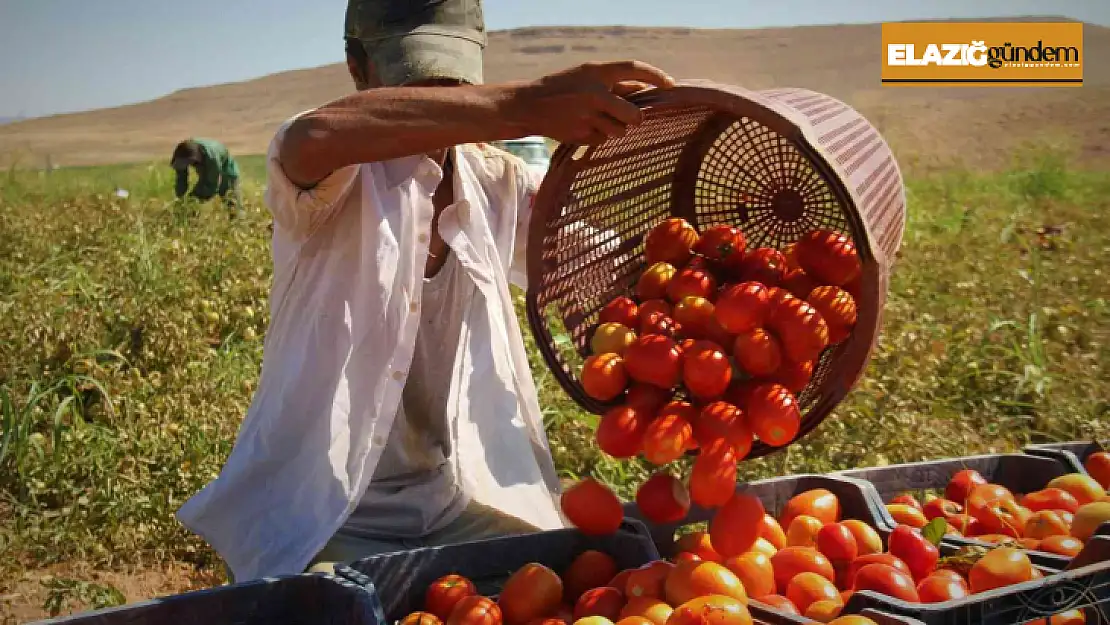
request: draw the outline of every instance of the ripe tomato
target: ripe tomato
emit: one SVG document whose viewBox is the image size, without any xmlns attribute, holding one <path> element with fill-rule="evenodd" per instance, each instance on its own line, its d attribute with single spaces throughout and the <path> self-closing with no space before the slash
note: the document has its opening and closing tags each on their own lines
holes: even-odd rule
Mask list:
<svg viewBox="0 0 1110 625">
<path fill-rule="evenodd" d="M 977 471 L 972 469 L 966 469 L 960 471 L 953 475 L 946 487 L 945 492 L 945 498 L 961 505 L 965 505 L 970 495 L 973 488 L 980 485 L 984 485 L 988 483 L 986 479 Z"/>
<path fill-rule="evenodd" d="M 596 587 L 585 591 L 579 598 L 575 604 L 573 615 L 575 621 L 591 616 L 601 616 L 615 622 L 619 620 L 621 611 L 625 604 L 624 594 L 620 590 L 610 587 Z"/>
<path fill-rule="evenodd" d="M 834 231 L 821 229 L 810 232 L 798 241 L 795 249 L 799 264 L 804 270 L 822 284 L 841 286 L 847 284 L 860 274 L 861 266 L 855 246 L 848 236 Z"/>
<path fill-rule="evenodd" d="M 704 297 L 694 296 L 682 298 L 674 307 L 672 315 L 674 319 L 683 330 L 683 335 L 690 338 L 703 339 L 709 339 L 711 334 L 716 330 L 715 308 L 713 303 Z"/>
<path fill-rule="evenodd" d="M 641 452 L 645 432 L 651 419 L 645 414 L 626 404 L 609 409 L 602 417 L 595 433 L 598 446 L 603 452 L 615 458 L 633 458 Z"/>
<path fill-rule="evenodd" d="M 885 506 L 888 512 L 896 523 L 910 526 L 919 529 L 925 527 L 927 520 L 921 510 L 906 504 L 898 504 L 892 503 Z"/>
<path fill-rule="evenodd" d="M 1054 478 L 1047 484 L 1046 488 L 1059 488 L 1072 494 L 1081 506 L 1101 499 L 1106 496 L 1106 492 L 1100 484 L 1088 475 L 1073 473 Z"/>
<path fill-rule="evenodd" d="M 819 519 L 805 515 L 798 515 L 791 520 L 786 529 L 787 542 L 787 546 L 816 547 L 816 541 L 817 535 L 825 524 Z"/>
<path fill-rule="evenodd" d="M 966 582 L 957 575 L 955 579 L 948 575 L 939 575 L 935 573 L 926 577 L 919 582 L 916 589 L 921 603 L 936 603 L 963 598 L 970 595 L 970 591 Z"/>
<path fill-rule="evenodd" d="M 772 383 L 759 385 L 753 389 L 748 397 L 746 411 L 749 427 L 758 438 L 770 446 L 779 447 L 788 444 L 799 434 L 801 422 L 801 416 L 794 395 L 782 385 Z"/>
<path fill-rule="evenodd" d="M 639 317 L 641 320 L 647 315 L 653 312 L 658 312 L 673 318 L 673 309 L 670 303 L 664 299 L 650 299 L 642 302 L 639 306 Z"/>
<path fill-rule="evenodd" d="M 753 621 L 746 605 L 746 600 L 742 601 L 728 596 L 718 595 L 708 595 L 695 598 L 678 606 L 668 621 L 668 625 L 752 625 Z"/>
<path fill-rule="evenodd" d="M 738 556 L 734 556 L 725 560 L 724 565 L 737 576 L 750 596 L 760 596 L 775 593 L 774 572 L 769 555 L 753 551 L 749 551 Z"/>
<path fill-rule="evenodd" d="M 650 422 L 645 432 L 643 447 L 643 455 L 649 462 L 659 465 L 667 464 L 682 456 L 693 437 L 691 421 L 697 417 L 698 412 L 695 407 L 685 401 L 672 401 L 661 409 L 654 420 Z"/>
<path fill-rule="evenodd" d="M 685 485 L 678 479 L 667 473 L 660 472 L 653 475 L 638 488 L 635 499 L 637 505 L 642 514 L 653 523 L 660 524 L 675 523 L 684 519 L 689 511 L 691 502 L 690 495 Z"/>
<path fill-rule="evenodd" d="M 866 566 L 874 564 L 882 564 L 900 571 L 907 575 L 913 577 L 907 564 L 900 559 L 888 553 L 872 553 L 874 554 L 862 555 L 852 561 L 845 573 L 842 582 L 842 586 L 848 588 L 854 588 L 855 577 L 859 570 Z"/>
<path fill-rule="evenodd" d="M 595 331 L 591 339 L 590 347 L 592 354 L 600 354 L 609 353 L 622 354 L 625 348 L 635 340 L 637 334 L 632 330 L 618 323 L 609 322 L 600 324 Z"/>
<path fill-rule="evenodd" d="M 674 339 L 682 328 L 671 317 L 660 312 L 655 311 L 641 313 L 641 324 L 638 329 L 639 335 L 643 336 L 654 335 L 663 336 Z"/>
<path fill-rule="evenodd" d="M 639 308 L 635 301 L 626 296 L 620 296 L 611 301 L 602 308 L 599 314 L 599 323 L 603 324 L 608 323 L 616 323 L 628 328 L 636 328 L 639 324 Z"/>
<path fill-rule="evenodd" d="M 836 565 L 842 562 L 849 563 L 859 555 L 859 549 L 855 536 L 848 526 L 842 522 L 823 525 L 817 533 L 816 544 L 818 550 Z M 796 519 L 805 517 L 799 515 Z"/>
<path fill-rule="evenodd" d="M 937 547 L 925 539 L 923 535 L 906 525 L 898 525 L 888 537 L 888 552 L 906 563 L 914 579 L 919 581 L 935 571 L 939 560 L 939 551 Z"/>
<path fill-rule="evenodd" d="M 736 491 L 716 513 L 709 523 L 709 534 L 714 550 L 725 558 L 737 556 L 749 550 L 759 537 L 763 518 L 766 514 L 763 504 L 757 497 Z"/>
<path fill-rule="evenodd" d="M 671 400 L 672 394 L 667 390 L 648 384 L 633 382 L 630 386 L 626 396 L 625 405 L 645 415 L 652 417 L 667 403 Z"/>
<path fill-rule="evenodd" d="M 682 535 L 676 542 L 676 549 L 681 552 L 687 552 L 695 554 L 704 561 L 723 562 L 724 558 L 714 547 L 710 538 L 709 532 L 703 531 L 695 531 Z M 717 517 L 722 513 L 718 510 Z"/>
<path fill-rule="evenodd" d="M 626 348 L 624 356 L 625 370 L 632 380 L 664 389 L 671 389 L 678 383 L 681 373 L 680 353 L 673 339 L 661 336 L 641 336 Z"/>
<path fill-rule="evenodd" d="M 772 607 L 777 610 L 792 615 L 802 616 L 797 608 L 789 599 L 782 595 L 776 594 L 770 594 L 756 597 L 754 600 Z"/>
<path fill-rule="evenodd" d="M 823 576 L 812 572 L 804 572 L 793 577 L 787 585 L 786 596 L 801 612 L 805 613 L 809 606 L 816 601 L 829 600 L 839 602 L 839 591 L 833 583 Z"/>
<path fill-rule="evenodd" d="M 703 561 L 699 556 L 693 553 L 687 552 L 680 552 L 675 555 L 672 559 L 673 563 L 678 564 L 685 562 L 699 562 Z"/>
<path fill-rule="evenodd" d="M 677 271 L 674 265 L 664 262 L 658 262 L 649 266 L 641 275 L 636 284 L 636 297 L 641 302 L 649 300 L 665 298 L 669 284 L 676 275 Z"/>
<path fill-rule="evenodd" d="M 486 597 L 478 595 L 470 595 L 459 600 L 446 622 L 446 625 L 502 625 L 502 612 L 497 603 Z"/>
<path fill-rule="evenodd" d="M 593 588 L 607 586 L 612 579 L 618 574 L 617 565 L 614 559 L 607 554 L 596 550 L 587 550 L 578 555 L 571 563 L 563 573 L 564 591 L 564 600 L 574 603 L 586 591 Z M 619 588 L 623 593 L 623 587 Z"/>
<path fill-rule="evenodd" d="M 787 546 L 787 541 L 785 532 L 779 522 L 771 514 L 765 514 L 763 518 L 760 522 L 759 531 L 759 536 L 767 541 L 777 550 Z"/>
<path fill-rule="evenodd" d="M 807 299 L 810 293 L 816 288 L 820 286 L 814 279 L 799 268 L 788 268 L 781 282 L 780 286 L 795 296 L 801 299 Z"/>
<path fill-rule="evenodd" d="M 948 519 L 951 516 L 960 514 L 964 511 L 962 505 L 944 498 L 937 498 L 927 501 L 921 508 L 923 514 L 928 521 L 939 517 Z"/>
<path fill-rule="evenodd" d="M 778 550 L 774 545 L 764 538 L 760 537 L 755 542 L 749 551 L 763 554 L 769 557 L 773 557 Z"/>
<path fill-rule="evenodd" d="M 523 625 L 534 619 L 546 616 L 554 612 L 562 602 L 564 591 L 563 583 L 560 577 L 549 568 L 541 564 L 533 562 L 525 565 L 516 571 L 504 584 L 499 595 L 497 602 L 506 623 Z"/>
<path fill-rule="evenodd" d="M 950 526 L 964 536 L 978 536 L 984 533 L 982 524 L 975 518 L 965 513 L 966 514 L 956 514 L 945 517 Z"/>
<path fill-rule="evenodd" d="M 677 304 L 686 297 L 700 297 L 711 301 L 715 298 L 717 287 L 717 281 L 710 272 L 694 269 L 682 269 L 669 282 L 667 288 L 667 296 L 670 301 Z"/>
<path fill-rule="evenodd" d="M 825 599 L 813 602 L 804 612 L 804 617 L 811 620 L 821 623 L 826 623 L 837 617 L 845 607 L 839 596 L 835 599 Z"/>
<path fill-rule="evenodd" d="M 771 299 L 771 306 L 767 324 L 780 340 L 787 360 L 802 362 L 816 360 L 829 344 L 829 329 L 827 323 L 812 305 L 783 291 L 783 296 L 777 299 L 772 292 Z"/>
<path fill-rule="evenodd" d="M 830 561 L 822 554 L 814 548 L 804 547 L 787 547 L 780 550 L 771 558 L 776 580 L 776 587 L 782 594 L 786 591 L 789 581 L 799 574 L 805 572 L 811 572 L 816 573 L 835 583 L 835 571 Z"/>
<path fill-rule="evenodd" d="M 666 625 L 667 621 L 673 612 L 673 608 L 659 597 L 635 597 L 629 599 L 619 615 L 622 620 L 632 617 L 637 617 L 645 619 L 653 625 Z"/>
<path fill-rule="evenodd" d="M 1068 557 L 1076 557 L 1082 550 L 1083 546 L 1083 542 L 1071 536 L 1051 536 L 1042 540 L 1039 546 L 1039 550 Z"/>
<path fill-rule="evenodd" d="M 762 247 L 749 250 L 740 266 L 740 275 L 742 279 L 761 283 L 770 286 L 779 286 L 786 274 L 787 264 L 785 256 L 779 251 L 773 248 Z"/>
<path fill-rule="evenodd" d="M 622 593 L 626 593 L 627 586 L 627 582 L 631 575 L 636 569 L 623 569 L 604 585 L 614 587 L 620 589 Z"/>
<path fill-rule="evenodd" d="M 657 625 L 653 621 L 644 617 L 636 616 L 623 617 L 615 623 L 618 625 Z"/>
<path fill-rule="evenodd" d="M 679 218 L 668 218 L 659 223 L 650 230 L 645 238 L 645 259 L 648 263 L 663 262 L 668 262 L 677 266 L 685 263 L 689 260 L 694 246 L 698 240 L 698 234 L 695 228 L 686 220 Z"/>
<path fill-rule="evenodd" d="M 699 341 L 690 349 L 683 353 L 683 383 L 693 396 L 698 398 L 709 399 L 721 396 L 728 388 L 732 378 L 732 366 L 725 352 L 713 343 L 706 341 Z"/>
<path fill-rule="evenodd" d="M 1064 536 L 1069 535 L 1070 524 L 1066 522 L 1059 512 L 1052 510 L 1043 510 L 1034 513 L 1030 516 L 1022 532 L 1024 537 L 1038 540 L 1042 540 L 1051 536 Z"/>
<path fill-rule="evenodd" d="M 894 598 L 913 603 L 921 602 L 911 575 L 886 564 L 869 564 L 862 567 L 856 572 L 852 589 L 857 592 L 867 590 L 887 595 Z"/>
<path fill-rule="evenodd" d="M 1034 571 L 1032 563 L 1024 552 L 1018 549 L 1007 547 L 998 547 L 990 551 L 976 562 L 971 568 L 968 577 L 971 593 L 977 593 L 1034 580 Z"/>
<path fill-rule="evenodd" d="M 560 499 L 561 509 L 571 523 L 585 535 L 609 535 L 618 530 L 624 516 L 621 502 L 609 488 L 592 478 L 586 477 L 563 492 Z"/>
<path fill-rule="evenodd" d="M 612 621 L 602 616 L 588 616 L 574 621 L 574 625 L 613 625 Z"/>
<path fill-rule="evenodd" d="M 739 408 L 725 401 L 714 401 L 704 406 L 693 423 L 694 435 L 700 447 L 708 447 L 710 442 L 716 439 L 723 439 L 730 443 L 738 461 L 746 457 L 750 451 L 753 441 L 753 436 L 745 421 L 743 413 Z"/>
<path fill-rule="evenodd" d="M 1026 494 L 1021 499 L 1020 503 L 1025 507 L 1034 512 L 1045 510 L 1065 511 L 1074 514 L 1079 508 L 1079 501 L 1068 492 L 1057 488 L 1046 488 L 1041 490 Z"/>
<path fill-rule="evenodd" d="M 840 519 L 841 509 L 838 497 L 828 489 L 818 488 L 801 492 L 789 499 L 779 516 L 780 522 L 788 526 L 795 517 L 805 515 L 813 517 L 825 524 L 837 523 Z"/>
<path fill-rule="evenodd" d="M 586 360 L 582 368 L 581 381 L 584 391 L 591 397 L 600 401 L 608 401 L 614 399 L 624 391 L 628 383 L 628 378 L 623 359 L 620 355 L 613 353 L 593 354 Z"/>
<path fill-rule="evenodd" d="M 758 327 L 738 334 L 733 345 L 733 354 L 737 362 L 745 372 L 756 377 L 767 377 L 775 373 L 780 367 L 783 361 L 781 344 L 778 339 L 764 328 Z"/>
<path fill-rule="evenodd" d="M 770 379 L 779 383 L 793 393 L 798 394 L 803 392 L 811 382 L 814 370 L 814 361 L 809 361 L 798 363 L 787 361 L 783 361 Z"/>
<path fill-rule="evenodd" d="M 723 288 L 715 303 L 714 315 L 721 327 L 731 333 L 739 333 L 761 326 L 765 323 L 770 307 L 768 287 L 759 282 L 747 282 Z"/>
<path fill-rule="evenodd" d="M 721 595 L 731 597 L 746 604 L 748 600 L 747 592 L 738 577 L 722 564 L 702 561 L 703 562 L 685 562 L 677 564 L 668 574 L 665 584 L 665 598 L 670 605 L 679 605 L 701 596 L 712 595 Z"/>
<path fill-rule="evenodd" d="M 650 598 L 663 599 L 665 595 L 665 581 L 676 565 L 665 561 L 655 561 L 636 569 L 630 574 L 625 587 L 625 595 L 628 599 L 639 598 Z"/>
<path fill-rule="evenodd" d="M 1084 461 L 1084 467 L 1093 479 L 1094 479 L 1105 489 L 1110 490 L 1110 452 L 1102 451 L 1091 453 Z"/>
<path fill-rule="evenodd" d="M 709 227 L 705 230 L 692 250 L 700 255 L 725 267 L 733 267 L 738 268 L 744 259 L 746 242 L 744 234 L 739 228 L 725 224 L 720 224 Z"/>
<path fill-rule="evenodd" d="M 848 337 L 857 320 L 857 309 L 855 301 L 847 291 L 835 286 L 818 286 L 810 292 L 805 299 L 814 307 L 828 325 L 829 331 L 829 344 L 838 344 Z"/>
<path fill-rule="evenodd" d="M 715 508 L 724 505 L 732 496 L 736 487 L 737 458 L 729 442 L 724 439 L 715 439 L 707 446 L 703 448 L 694 462 L 689 481 L 689 490 L 691 501 L 704 508 Z"/>
<path fill-rule="evenodd" d="M 434 581 L 427 589 L 424 600 L 424 610 L 445 622 L 450 616 L 457 603 L 463 598 L 477 594 L 476 586 L 468 578 L 455 574 L 449 574 Z"/>
<path fill-rule="evenodd" d="M 919 501 L 912 495 L 908 493 L 904 493 L 891 499 L 890 503 L 908 505 L 919 510 L 923 511 L 923 507 Z"/>
<path fill-rule="evenodd" d="M 408 614 L 400 621 L 400 625 L 442 625 L 442 620 L 437 616 L 429 612 L 418 611 Z"/>
<path fill-rule="evenodd" d="M 994 485 L 985 485 L 976 488 L 968 500 L 968 512 L 978 520 L 986 533 L 1006 535 L 1015 538 L 1020 538 L 1031 515 L 1029 511 L 1019 505 L 1007 491 L 1005 495 L 999 492 L 1004 488 Z"/>
<path fill-rule="evenodd" d="M 876 553 L 881 553 L 883 550 L 883 543 L 881 538 L 877 531 L 869 525 L 862 521 L 854 519 L 847 519 L 840 522 L 840 525 L 842 525 L 850 531 L 854 537 L 858 552 L 858 556 L 863 556 Z"/>
</svg>

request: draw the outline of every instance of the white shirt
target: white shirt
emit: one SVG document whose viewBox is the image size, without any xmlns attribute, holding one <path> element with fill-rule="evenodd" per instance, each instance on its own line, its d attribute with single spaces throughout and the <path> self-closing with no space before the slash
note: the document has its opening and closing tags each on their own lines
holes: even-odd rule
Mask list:
<svg viewBox="0 0 1110 625">
<path fill-rule="evenodd" d="M 185 526 L 206 540 L 226 561 L 237 581 L 301 572 L 348 517 L 368 485 L 393 424 L 412 359 L 421 311 L 420 295 L 433 215 L 432 197 L 443 176 L 439 166 L 424 155 L 339 169 L 311 190 L 300 190 L 285 177 L 278 156 L 287 121 L 272 141 L 268 153 L 266 202 L 274 217 L 271 322 L 266 335 L 260 384 L 221 475 L 183 505 L 176 515 Z M 476 290 L 458 342 L 447 404 L 456 427 L 452 444 L 462 486 L 471 498 L 547 530 L 567 526 L 557 506 L 558 484 L 508 282 L 526 285 L 525 248 L 532 197 L 538 185 L 521 160 L 484 146 L 457 147 L 454 204 L 441 213 L 440 229 Z"/>
</svg>

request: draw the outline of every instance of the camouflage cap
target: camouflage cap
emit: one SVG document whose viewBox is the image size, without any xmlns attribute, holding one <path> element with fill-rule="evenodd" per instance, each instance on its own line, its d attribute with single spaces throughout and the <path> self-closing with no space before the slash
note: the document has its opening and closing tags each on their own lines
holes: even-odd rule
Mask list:
<svg viewBox="0 0 1110 625">
<path fill-rule="evenodd" d="M 385 86 L 397 86 L 424 80 L 447 79 L 479 84 L 483 81 L 482 53 L 487 42 L 481 0 L 348 0 L 344 36 L 360 40 L 379 79 Z"/>
</svg>

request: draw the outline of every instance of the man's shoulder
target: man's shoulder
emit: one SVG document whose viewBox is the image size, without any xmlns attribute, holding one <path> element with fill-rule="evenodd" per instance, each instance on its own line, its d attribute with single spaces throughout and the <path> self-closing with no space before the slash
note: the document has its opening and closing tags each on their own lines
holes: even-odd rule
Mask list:
<svg viewBox="0 0 1110 625">
<path fill-rule="evenodd" d="M 526 162 L 521 158 L 503 149 L 488 143 L 477 143 L 461 146 L 463 153 L 469 156 L 472 163 L 478 166 L 480 174 L 484 174 L 493 182 L 500 182 L 509 179 L 518 180 L 523 177 L 527 177 L 528 170 Z"/>
</svg>

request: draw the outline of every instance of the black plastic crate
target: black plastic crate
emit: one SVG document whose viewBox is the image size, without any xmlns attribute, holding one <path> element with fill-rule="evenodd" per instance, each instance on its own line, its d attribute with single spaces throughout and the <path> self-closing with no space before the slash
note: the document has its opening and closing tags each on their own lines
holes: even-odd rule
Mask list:
<svg viewBox="0 0 1110 625">
<path fill-rule="evenodd" d="M 1082 553 L 1072 560 L 1066 570 L 1048 575 L 1043 579 L 981 593 L 959 600 L 933 604 L 911 604 L 869 591 L 854 593 L 845 607 L 844 614 L 854 613 L 867 608 L 912 618 L 924 625 L 1015 625 L 1032 621 L 1075 609 L 1084 609 L 1087 625 L 1110 625 L 1110 537 L 1100 536 L 1090 540 Z"/>
<path fill-rule="evenodd" d="M 574 529 L 566 529 L 482 540 L 445 546 L 431 547 L 369 557 L 347 566 L 336 566 L 336 573 L 375 592 L 383 607 L 385 622 L 391 623 L 414 611 L 422 609 L 423 599 L 428 586 L 437 579 L 448 574 L 462 574 L 475 584 L 480 594 L 494 598 L 507 578 L 524 565 L 533 562 L 542 564 L 561 574 L 580 553 L 590 550 L 602 551 L 613 557 L 619 569 L 636 568 L 660 558 L 647 530 L 640 522 L 626 519 L 617 533 L 606 536 L 588 536 Z"/>
<path fill-rule="evenodd" d="M 736 490 L 759 497 L 768 513 L 777 518 L 781 510 L 792 497 L 806 491 L 823 488 L 835 494 L 840 501 L 842 519 L 859 519 L 874 527 L 882 534 L 888 533 L 892 526 L 881 499 L 869 483 L 842 476 L 803 474 L 799 475 L 771 478 L 739 484 Z M 642 516 L 634 502 L 625 505 L 626 518 L 638 519 L 648 527 L 657 548 L 662 555 L 669 558 L 675 555 L 675 532 L 682 527 L 709 521 L 716 511 L 693 505 L 684 520 L 669 524 L 653 524 Z"/>
<path fill-rule="evenodd" d="M 202 590 L 37 622 L 33 625 L 379 625 L 384 617 L 381 605 L 372 592 L 348 580 L 325 574 L 308 574 L 264 579 Z"/>
<path fill-rule="evenodd" d="M 1054 457 L 1016 453 L 981 455 L 841 471 L 834 474 L 868 482 L 885 502 L 903 493 L 917 494 L 922 491 L 943 490 L 953 475 L 962 469 L 974 469 L 990 482 L 1006 487 L 1016 495 L 1042 490 L 1053 478 L 1075 472 L 1068 464 Z M 1038 551 L 1028 551 L 1035 563 L 1059 570 L 1065 569 L 1070 558 Z M 973 539 L 948 536 L 946 540 L 958 545 L 983 545 L 987 543 Z M 891 530 L 896 524 L 884 507 L 879 512 L 882 524 Z M 1110 524 L 1103 524 L 1096 534 L 1110 534 Z"/>
<path fill-rule="evenodd" d="M 1088 474 L 1083 464 L 1090 455 L 1097 452 L 1106 451 L 1105 447 L 1097 441 L 1076 441 L 1072 442 L 1040 444 L 1028 446 L 1023 450 L 1028 454 L 1053 458 L 1065 463 L 1070 468 L 1069 472 Z"/>
</svg>

